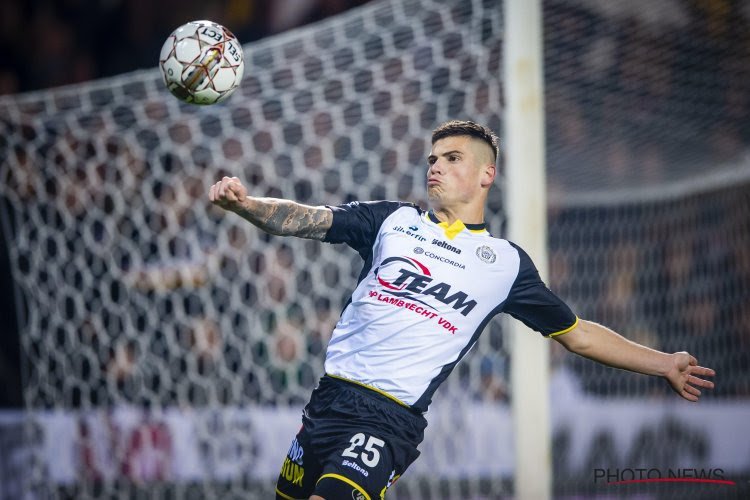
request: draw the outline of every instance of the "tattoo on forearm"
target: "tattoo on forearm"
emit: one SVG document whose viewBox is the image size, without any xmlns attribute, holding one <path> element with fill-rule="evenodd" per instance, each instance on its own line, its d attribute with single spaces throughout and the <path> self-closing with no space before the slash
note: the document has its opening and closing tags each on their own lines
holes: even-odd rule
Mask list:
<svg viewBox="0 0 750 500">
<path fill-rule="evenodd" d="M 256 204 L 252 209 L 244 208 L 237 212 L 241 216 L 263 230 L 272 234 L 286 236 L 294 236 L 312 239 L 322 240 L 332 223 L 332 214 L 330 210 L 324 208 L 307 206 L 286 200 L 270 199 L 256 199 Z"/>
</svg>

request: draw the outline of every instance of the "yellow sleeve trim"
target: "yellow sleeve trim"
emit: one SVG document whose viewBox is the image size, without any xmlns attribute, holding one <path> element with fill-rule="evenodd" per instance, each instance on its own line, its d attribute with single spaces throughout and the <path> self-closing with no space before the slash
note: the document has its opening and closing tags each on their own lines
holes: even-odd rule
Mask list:
<svg viewBox="0 0 750 500">
<path fill-rule="evenodd" d="M 356 483 L 349 479 L 344 476 L 332 473 L 324 474 L 318 479 L 316 484 L 320 482 L 323 478 L 330 477 L 343 481 L 352 486 L 356 489 L 364 496 L 366 500 L 371 500 L 371 498 L 363 488 Z"/>
<path fill-rule="evenodd" d="M 292 497 L 285 494 L 278 489 L 278 486 L 275 490 L 277 495 L 278 495 L 287 500 L 304 500 L 302 499 L 296 499 Z"/>
<path fill-rule="evenodd" d="M 407 408 L 411 408 L 410 406 L 402 401 L 386 392 L 372 386 L 353 380 L 343 377 L 326 373 L 328 376 L 364 387 L 380 394 Z"/>
<path fill-rule="evenodd" d="M 573 325 L 568 328 L 548 335 L 545 337 L 550 338 L 556 336 L 562 335 L 569 332 L 575 328 L 579 323 L 579 319 L 577 316 L 576 319 Z"/>
</svg>

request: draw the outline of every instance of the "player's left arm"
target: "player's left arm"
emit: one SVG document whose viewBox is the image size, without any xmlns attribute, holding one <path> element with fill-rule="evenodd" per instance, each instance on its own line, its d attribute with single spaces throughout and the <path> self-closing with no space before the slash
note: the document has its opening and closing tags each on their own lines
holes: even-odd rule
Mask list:
<svg viewBox="0 0 750 500">
<path fill-rule="evenodd" d="M 700 388 L 714 388 L 714 383 L 699 377 L 711 376 L 715 374 L 714 370 L 698 365 L 696 358 L 686 352 L 667 353 L 655 350 L 627 339 L 608 328 L 590 321 L 580 320 L 577 326 L 567 333 L 553 337 L 568 350 L 590 359 L 610 366 L 644 374 L 664 377 L 675 392 L 687 400 L 696 402 L 701 394 Z"/>
</svg>

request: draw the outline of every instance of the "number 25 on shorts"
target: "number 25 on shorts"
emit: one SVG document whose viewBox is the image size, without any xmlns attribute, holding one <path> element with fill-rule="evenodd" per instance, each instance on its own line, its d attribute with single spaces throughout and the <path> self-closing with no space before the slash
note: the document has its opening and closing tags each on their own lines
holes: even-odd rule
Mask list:
<svg viewBox="0 0 750 500">
<path fill-rule="evenodd" d="M 377 465 L 380 459 L 380 449 L 386 444 L 383 440 L 370 436 L 369 440 L 364 433 L 357 433 L 351 437 L 350 441 L 351 445 L 341 454 L 345 457 L 360 458 L 365 465 L 369 467 L 373 467 Z M 359 448 L 365 444 L 363 451 L 358 454 Z"/>
</svg>

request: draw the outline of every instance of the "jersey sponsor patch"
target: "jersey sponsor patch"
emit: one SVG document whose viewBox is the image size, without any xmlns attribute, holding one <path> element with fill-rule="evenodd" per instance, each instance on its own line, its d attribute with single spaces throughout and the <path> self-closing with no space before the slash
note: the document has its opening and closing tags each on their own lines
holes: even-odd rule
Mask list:
<svg viewBox="0 0 750 500">
<path fill-rule="evenodd" d="M 345 459 L 342 461 L 342 465 L 353 469 L 360 473 L 365 477 L 369 477 L 369 472 L 356 463 Z"/>
<path fill-rule="evenodd" d="M 421 315 L 429 319 L 433 319 L 437 318 L 438 325 L 447 330 L 449 333 L 454 334 L 458 333 L 458 328 L 449 321 L 435 313 L 423 307 L 396 297 L 389 297 L 389 296 L 375 291 L 371 291 L 370 296 L 381 302 L 390 304 L 394 306 L 412 311 L 416 314 Z"/>
<path fill-rule="evenodd" d="M 435 280 L 429 268 L 416 259 L 408 257 L 391 257 L 384 259 L 380 267 L 375 270 L 375 275 L 379 284 L 383 287 L 383 292 L 395 296 L 423 304 L 434 310 L 438 310 L 428 302 L 434 300 L 450 306 L 464 316 L 468 315 L 477 304 L 475 300 L 469 298 L 466 292 L 454 289 L 450 284 Z"/>
<path fill-rule="evenodd" d="M 281 469 L 280 474 L 282 477 L 293 484 L 301 487 L 305 472 L 304 468 L 299 465 L 291 460 L 287 457 L 284 462 Z"/>
<path fill-rule="evenodd" d="M 436 239 L 432 239 L 432 245 L 435 245 L 439 247 L 444 248 L 448 250 L 457 254 L 461 254 L 461 249 L 451 245 L 448 243 L 444 241 Z"/>
<path fill-rule="evenodd" d="M 304 450 L 296 438 L 293 441 L 287 454 L 288 458 L 295 463 L 299 465 L 303 465 L 303 458 Z"/>
<path fill-rule="evenodd" d="M 465 269 L 465 265 L 461 263 L 440 255 L 430 251 L 426 251 L 421 247 L 415 247 L 413 251 L 418 255 L 423 255 L 431 259 L 437 260 L 446 264 L 450 265 L 459 269 Z"/>
<path fill-rule="evenodd" d="M 416 226 L 411 226 L 407 229 L 401 226 L 396 226 L 392 228 L 394 231 L 403 233 L 416 239 L 421 242 L 427 241 L 427 238 L 416 233 L 418 229 Z"/>
</svg>

